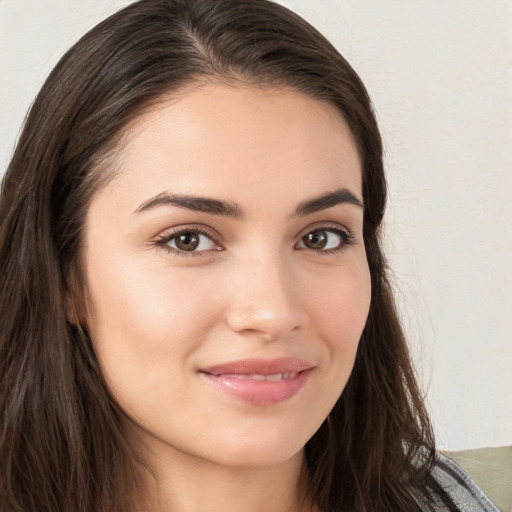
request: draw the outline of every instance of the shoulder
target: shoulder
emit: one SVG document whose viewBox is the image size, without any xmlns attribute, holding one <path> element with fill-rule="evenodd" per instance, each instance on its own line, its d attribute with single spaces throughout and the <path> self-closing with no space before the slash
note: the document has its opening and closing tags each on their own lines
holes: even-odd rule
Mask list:
<svg viewBox="0 0 512 512">
<path fill-rule="evenodd" d="M 436 461 L 431 473 L 432 479 L 448 496 L 454 505 L 448 505 L 438 500 L 428 504 L 420 504 L 422 511 L 427 512 L 500 512 L 489 499 L 488 499 L 469 476 L 457 464 L 447 457 L 437 452 L 436 457 Z"/>
</svg>

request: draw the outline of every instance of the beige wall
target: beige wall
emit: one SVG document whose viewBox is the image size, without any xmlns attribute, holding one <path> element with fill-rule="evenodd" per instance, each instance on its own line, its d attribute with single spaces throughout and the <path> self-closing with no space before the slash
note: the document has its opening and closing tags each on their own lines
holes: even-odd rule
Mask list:
<svg viewBox="0 0 512 512">
<path fill-rule="evenodd" d="M 374 100 L 385 140 L 391 194 L 388 221 L 389 254 L 395 273 L 403 314 L 431 407 L 440 445 L 450 449 L 512 444 L 512 196 L 512 2 L 507 0 L 284 0 L 280 2 L 304 16 L 329 37 L 360 73 Z M 89 28 L 107 14 L 131 2 L 120 0 L 0 0 L 0 170 L 5 168 L 26 111 L 43 80 L 64 50 Z"/>
</svg>

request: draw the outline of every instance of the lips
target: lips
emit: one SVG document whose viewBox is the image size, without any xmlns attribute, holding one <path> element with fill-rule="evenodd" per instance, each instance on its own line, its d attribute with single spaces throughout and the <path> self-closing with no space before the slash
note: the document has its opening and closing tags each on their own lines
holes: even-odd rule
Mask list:
<svg viewBox="0 0 512 512">
<path fill-rule="evenodd" d="M 280 358 L 275 360 L 249 359 L 229 362 L 201 369 L 200 373 L 208 383 L 212 384 L 225 393 L 253 405 L 270 405 L 279 403 L 290 399 L 300 391 L 306 382 L 314 366 L 306 361 L 293 358 Z"/>
<path fill-rule="evenodd" d="M 284 380 L 289 380 L 295 378 L 298 374 L 298 372 L 286 372 L 282 373 L 278 373 L 269 375 L 257 374 L 219 374 L 214 376 L 219 376 L 221 375 L 226 378 L 241 379 L 276 382 Z"/>
</svg>

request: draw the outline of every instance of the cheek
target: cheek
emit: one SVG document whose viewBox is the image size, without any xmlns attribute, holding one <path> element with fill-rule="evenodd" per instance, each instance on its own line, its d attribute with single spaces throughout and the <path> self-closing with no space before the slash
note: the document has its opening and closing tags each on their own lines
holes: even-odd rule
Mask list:
<svg viewBox="0 0 512 512">
<path fill-rule="evenodd" d="M 304 296 L 308 298 L 308 307 L 310 315 L 310 327 L 313 331 L 319 351 L 322 355 L 320 372 L 318 376 L 318 387 L 315 391 L 315 396 L 309 407 L 308 414 L 315 420 L 316 429 L 328 415 L 343 392 L 352 372 L 361 335 L 367 320 L 371 296 L 371 283 L 366 260 L 361 259 L 360 263 L 341 268 L 336 272 L 324 278 L 310 281 L 309 293 Z"/>
<path fill-rule="evenodd" d="M 361 263 L 348 269 L 343 269 L 338 276 L 328 280 L 315 287 L 311 294 L 311 318 L 317 334 L 322 343 L 325 357 L 324 364 L 325 378 L 322 385 L 323 402 L 318 404 L 322 415 L 326 416 L 339 398 L 343 391 L 352 372 L 361 335 L 367 320 L 371 296 L 371 282 L 368 267 L 365 260 L 361 259 Z"/>
<path fill-rule="evenodd" d="M 147 392 L 157 388 L 162 376 L 168 379 L 177 374 L 176 367 L 187 360 L 187 355 L 195 350 L 207 335 L 217 315 L 211 301 L 203 300 L 208 294 L 204 283 L 209 281 L 199 279 L 191 281 L 186 272 L 173 272 L 155 265 L 106 265 L 92 267 L 89 273 L 89 298 L 90 310 L 88 326 L 100 365 L 107 380 L 114 392 L 121 392 L 120 386 L 128 390 L 136 383 L 140 390 Z"/>
<path fill-rule="evenodd" d="M 371 296 L 371 289 L 369 271 L 366 264 L 361 263 L 354 269 L 341 275 L 325 281 L 314 287 L 310 296 L 311 303 L 310 307 L 311 315 L 317 330 L 322 338 L 327 341 L 330 348 L 334 353 L 340 350 L 356 350 L 359 340 L 367 319 Z"/>
</svg>

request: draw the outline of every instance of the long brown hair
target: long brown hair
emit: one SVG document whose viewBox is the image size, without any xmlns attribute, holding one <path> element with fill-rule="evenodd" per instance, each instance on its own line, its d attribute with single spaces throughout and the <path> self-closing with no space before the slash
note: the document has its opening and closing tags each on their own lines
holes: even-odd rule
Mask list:
<svg viewBox="0 0 512 512">
<path fill-rule="evenodd" d="M 428 476 L 435 454 L 433 434 L 414 375 L 404 338 L 395 309 L 380 241 L 380 230 L 386 199 L 381 139 L 366 88 L 348 63 L 324 37 L 293 12 L 267 0 L 144 0 L 134 3 L 98 25 L 69 50 L 51 73 L 32 107 L 3 182 L 0 205 L 0 510 L 28 512 L 96 512 L 104 510 L 126 512 L 138 509 L 132 501 L 140 468 L 123 435 L 120 419 L 122 413 L 105 385 L 87 333 L 69 319 L 69 296 L 79 299 L 82 283 L 80 258 L 84 217 L 92 195 L 113 175 L 108 170 L 122 141 L 123 130 L 152 102 L 201 78 L 250 84 L 292 87 L 313 98 L 334 104 L 348 123 L 360 153 L 363 168 L 364 236 L 372 282 L 371 307 L 350 380 L 330 415 L 306 446 L 308 493 L 323 512 L 346 511 L 418 510 L 411 495 L 428 496 Z"/>
</svg>

